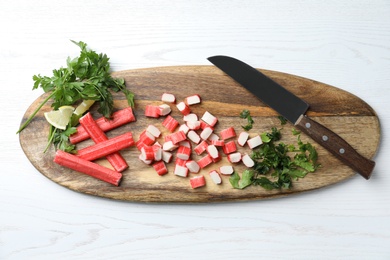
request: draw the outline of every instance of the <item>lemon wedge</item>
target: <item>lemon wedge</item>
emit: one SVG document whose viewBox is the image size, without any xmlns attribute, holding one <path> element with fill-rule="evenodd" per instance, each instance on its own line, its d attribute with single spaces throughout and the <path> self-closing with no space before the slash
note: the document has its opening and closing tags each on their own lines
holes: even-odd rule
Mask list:
<svg viewBox="0 0 390 260">
<path fill-rule="evenodd" d="M 75 109 L 71 106 L 62 106 L 57 109 L 59 110 L 54 110 L 49 112 L 45 112 L 44 115 L 46 119 L 50 124 L 59 129 L 65 130 L 68 124 Z"/>
<path fill-rule="evenodd" d="M 73 113 L 78 116 L 80 116 L 84 113 L 93 105 L 95 101 L 93 100 L 83 100 L 82 103 L 80 103 L 74 111 Z"/>
</svg>

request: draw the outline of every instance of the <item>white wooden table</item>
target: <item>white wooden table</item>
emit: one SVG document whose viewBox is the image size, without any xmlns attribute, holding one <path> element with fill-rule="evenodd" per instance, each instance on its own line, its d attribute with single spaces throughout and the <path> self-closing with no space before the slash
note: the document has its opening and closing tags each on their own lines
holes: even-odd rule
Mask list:
<svg viewBox="0 0 390 260">
<path fill-rule="evenodd" d="M 151 1 L 142 0 L 132 1 L 53 1 L 1 0 L 0 5 L 0 82 L 1 112 L 0 235 L 0 259 L 265 259 L 390 259 L 390 177 L 389 170 L 390 90 L 390 2 L 386 0 L 332 1 L 195 1 L 191 0 Z M 80 194 L 62 187 L 42 176 L 25 157 L 15 133 L 26 109 L 43 91 L 32 91 L 32 74 L 50 75 L 52 69 L 64 66 L 67 56 L 75 57 L 79 50 L 68 39 L 85 41 L 92 49 L 110 56 L 113 71 L 159 66 L 182 65 L 208 65 L 207 56 L 225 54 L 239 58 L 257 67 L 299 75 L 339 87 L 362 98 L 376 110 L 381 122 L 382 138 L 380 148 L 375 158 L 377 165 L 372 178 L 368 182 L 357 175 L 345 182 L 312 192 L 286 198 L 252 202 L 193 205 L 168 205 L 121 202 Z"/>
</svg>

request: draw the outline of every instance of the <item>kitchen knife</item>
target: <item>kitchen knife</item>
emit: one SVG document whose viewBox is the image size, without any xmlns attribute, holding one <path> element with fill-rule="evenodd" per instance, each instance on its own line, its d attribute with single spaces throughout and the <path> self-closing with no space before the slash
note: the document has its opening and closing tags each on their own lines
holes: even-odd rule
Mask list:
<svg viewBox="0 0 390 260">
<path fill-rule="evenodd" d="M 223 56 L 214 56 L 208 58 L 208 60 L 252 93 L 258 98 L 292 123 L 300 130 L 305 133 L 347 165 L 364 177 L 365 179 L 369 179 L 375 166 L 375 162 L 361 155 L 350 145 L 346 141 L 329 129 L 305 115 L 309 107 L 307 103 L 256 69 L 241 61 L 231 57 Z"/>
</svg>

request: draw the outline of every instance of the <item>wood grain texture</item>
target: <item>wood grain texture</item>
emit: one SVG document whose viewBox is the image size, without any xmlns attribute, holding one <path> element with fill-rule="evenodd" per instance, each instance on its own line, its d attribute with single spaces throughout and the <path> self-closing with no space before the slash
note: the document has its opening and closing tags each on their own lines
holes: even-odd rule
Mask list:
<svg viewBox="0 0 390 260">
<path fill-rule="evenodd" d="M 119 188 L 54 164 L 53 162 L 54 151 L 43 154 L 48 132 L 48 126 L 43 116 L 44 112 L 50 110 L 50 106 L 46 105 L 28 127 L 20 135 L 20 143 L 26 155 L 34 166 L 44 175 L 58 184 L 79 192 L 120 200 L 151 202 L 210 202 L 237 201 L 280 197 L 312 190 L 342 181 L 354 175 L 354 171 L 344 165 L 317 144 L 319 160 L 323 167 L 314 174 L 310 174 L 302 180 L 295 182 L 292 189 L 267 191 L 259 187 L 250 187 L 244 190 L 236 190 L 231 187 L 228 177 L 224 176 L 222 185 L 214 185 L 208 175 L 209 171 L 227 163 L 226 158 L 202 170 L 201 174 L 205 175 L 207 186 L 197 189 L 191 189 L 188 178 L 173 176 L 173 163 L 169 164 L 169 174 L 159 177 L 151 167 L 138 160 L 139 151 L 133 147 L 120 152 L 129 164 L 129 169 L 123 172 L 124 177 Z M 238 134 L 241 130 L 240 125 L 246 123 L 237 116 L 244 109 L 249 109 L 255 120 L 254 128 L 250 132 L 251 136 L 269 130 L 274 126 L 281 127 L 276 113 L 218 69 L 211 66 L 175 66 L 114 72 L 114 77 L 124 77 L 128 88 L 135 92 L 136 106 L 134 111 L 137 121 L 111 131 L 106 135 L 113 136 L 130 131 L 136 139 L 149 124 L 155 125 L 166 134 L 161 123 L 164 118 L 154 119 L 144 117 L 144 109 L 147 104 L 161 104 L 161 94 L 165 92 L 175 93 L 177 100 L 182 100 L 190 94 L 199 94 L 202 98 L 202 103 L 191 107 L 192 111 L 200 116 L 207 110 L 220 119 L 214 132 L 216 132 L 233 125 Z M 318 122 L 331 129 L 342 137 L 364 156 L 370 158 L 374 156 L 379 145 L 380 135 L 379 120 L 374 110 L 362 100 L 347 92 L 325 84 L 293 75 L 272 71 L 263 70 L 261 71 L 306 101 L 311 105 L 307 114 Z M 296 137 L 291 134 L 292 125 L 285 125 L 282 130 L 284 143 L 295 142 Z M 121 94 L 115 94 L 115 109 L 123 108 L 128 105 Z M 27 118 L 43 99 L 44 95 L 34 102 L 26 112 L 22 121 Z M 182 116 L 172 104 L 172 116 L 182 122 Z M 241 163 L 235 166 L 236 172 L 241 172 L 246 168 Z M 89 140 L 79 144 L 80 148 L 92 144 Z M 302 136 L 302 141 L 312 141 L 306 136 Z M 248 148 L 240 148 L 242 153 L 249 152 Z M 99 163 L 108 166 L 106 160 L 100 160 Z M 92 110 L 94 116 L 98 117 L 96 111 Z M 201 158 L 193 154 L 193 159 Z"/>
</svg>

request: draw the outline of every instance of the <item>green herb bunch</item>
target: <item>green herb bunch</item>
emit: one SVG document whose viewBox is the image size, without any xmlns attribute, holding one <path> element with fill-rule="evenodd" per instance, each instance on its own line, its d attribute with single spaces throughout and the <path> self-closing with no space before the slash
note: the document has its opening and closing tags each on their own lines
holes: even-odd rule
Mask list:
<svg viewBox="0 0 390 260">
<path fill-rule="evenodd" d="M 98 112 L 102 114 L 105 118 L 110 118 L 113 112 L 113 99 L 111 91 L 116 92 L 121 92 L 126 96 L 129 106 L 134 107 L 134 94 L 126 88 L 124 79 L 120 78 L 113 78 L 110 73 L 110 66 L 109 59 L 106 54 L 99 54 L 94 51 L 87 48 L 87 44 L 81 41 L 79 42 L 71 41 L 81 48 L 79 57 L 73 58 L 68 57 L 67 62 L 67 68 L 54 69 L 52 77 L 37 75 L 33 75 L 34 84 L 33 89 L 43 88 L 44 92 L 50 94 L 40 105 L 19 129 L 17 133 L 20 133 L 29 124 L 36 114 L 49 100 L 53 101 L 51 106 L 55 109 L 65 105 L 73 105 L 83 100 L 95 100 L 98 104 Z M 76 131 L 74 127 L 78 120 L 73 118 L 66 130 L 54 129 L 52 126 L 49 136 L 49 144 L 54 143 L 57 148 L 70 152 L 74 151 L 74 146 L 71 146 L 68 140 L 70 135 Z"/>
</svg>

